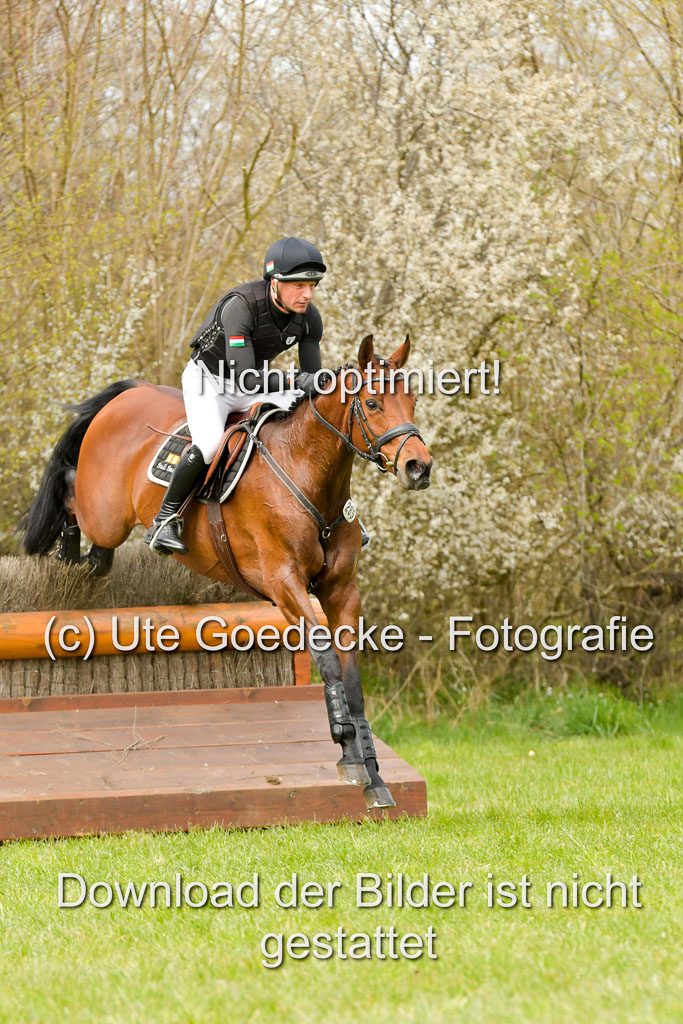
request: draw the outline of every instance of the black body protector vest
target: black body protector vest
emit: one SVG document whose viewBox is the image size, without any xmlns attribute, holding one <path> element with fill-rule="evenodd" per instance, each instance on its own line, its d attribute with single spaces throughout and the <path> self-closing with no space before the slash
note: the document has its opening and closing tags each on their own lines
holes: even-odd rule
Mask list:
<svg viewBox="0 0 683 1024">
<path fill-rule="evenodd" d="M 267 295 L 270 283 L 262 279 L 236 286 L 223 296 L 211 309 L 190 344 L 193 361 L 201 360 L 212 374 L 219 375 L 220 363 L 224 361 L 224 370 L 228 373 L 230 355 L 227 349 L 221 316 L 225 304 L 232 296 L 239 295 L 246 300 L 254 325 L 251 336 L 255 357 L 255 368 L 260 369 L 266 360 L 270 361 L 276 356 L 297 344 L 308 331 L 306 314 L 292 314 L 281 331 L 272 318 Z"/>
</svg>

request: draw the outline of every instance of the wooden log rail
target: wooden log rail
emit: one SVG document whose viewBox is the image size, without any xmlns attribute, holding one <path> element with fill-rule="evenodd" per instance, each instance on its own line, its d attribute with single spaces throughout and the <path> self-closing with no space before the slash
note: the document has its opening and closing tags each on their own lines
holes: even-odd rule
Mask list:
<svg viewBox="0 0 683 1024">
<path fill-rule="evenodd" d="M 108 655 L 238 650 L 247 651 L 256 647 L 261 651 L 274 650 L 283 645 L 285 631 L 289 625 L 280 610 L 265 602 L 243 602 L 227 604 L 176 605 L 0 614 L 0 661 L 77 658 L 87 661 L 92 657 Z M 310 659 L 307 650 L 293 650 L 294 672 L 297 683 L 310 683 Z M 301 631 L 289 629 L 288 638 L 291 648 L 298 645 Z M 326 625 L 326 620 L 318 603 L 314 602 L 319 621 Z"/>
</svg>

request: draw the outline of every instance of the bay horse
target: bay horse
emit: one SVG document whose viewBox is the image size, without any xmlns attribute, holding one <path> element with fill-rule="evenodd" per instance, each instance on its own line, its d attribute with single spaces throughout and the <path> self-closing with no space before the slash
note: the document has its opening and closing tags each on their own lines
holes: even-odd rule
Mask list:
<svg viewBox="0 0 683 1024">
<path fill-rule="evenodd" d="M 323 651 L 310 648 L 309 631 L 319 623 L 308 593 L 313 583 L 332 633 L 346 625 L 357 639 L 361 602 L 355 575 L 361 546 L 361 529 L 349 506 L 352 465 L 355 455 L 374 463 L 383 473 L 391 469 L 404 487 L 413 491 L 429 486 L 432 458 L 414 423 L 415 398 L 399 373 L 410 353 L 409 337 L 388 360 L 376 357 L 371 334 L 360 345 L 357 367 L 350 363 L 336 371 L 327 393 L 299 400 L 289 412 L 277 414 L 262 426 L 257 447 L 235 491 L 219 509 L 239 573 L 248 586 L 275 603 L 291 625 L 303 621 L 308 645 L 322 678 L 332 739 L 342 747 L 338 773 L 345 782 L 363 785 L 367 808 L 395 806 L 392 796 L 380 775 L 370 727 L 367 721 L 356 651 L 329 646 Z M 149 528 L 164 492 L 147 477 L 147 468 L 159 446 L 159 435 L 184 420 L 184 403 L 178 389 L 123 380 L 72 408 L 78 414 L 56 445 L 35 498 L 22 523 L 26 552 L 46 555 L 68 530 L 81 530 L 94 543 L 88 557 L 95 571 L 103 575 L 111 566 L 113 554 L 139 523 Z M 214 543 L 206 505 L 192 501 L 185 511 L 183 537 L 190 553 L 174 557 L 195 572 L 231 583 Z M 343 647 L 350 646 L 348 630 L 343 632 Z"/>
</svg>

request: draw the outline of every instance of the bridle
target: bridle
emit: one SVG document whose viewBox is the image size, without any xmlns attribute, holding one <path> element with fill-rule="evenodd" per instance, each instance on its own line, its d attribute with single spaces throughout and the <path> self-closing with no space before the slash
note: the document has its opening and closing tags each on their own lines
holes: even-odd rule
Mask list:
<svg viewBox="0 0 683 1024">
<path fill-rule="evenodd" d="M 376 435 L 370 425 L 358 395 L 354 394 L 350 409 L 348 432 L 343 434 L 320 414 L 313 403 L 313 396 L 309 393 L 309 405 L 317 419 L 346 444 L 348 450 L 358 455 L 364 460 L 374 463 L 381 473 L 387 473 L 390 469 L 397 475 L 399 456 L 404 445 L 413 435 L 424 443 L 415 422 L 403 423 L 389 429 L 380 435 Z M 381 448 L 395 438 L 405 435 L 393 459 L 390 460 Z M 351 440 L 355 418 L 357 422 L 366 445 L 366 450 L 359 449 Z M 341 368 L 343 370 L 351 368 L 354 364 L 348 364 Z M 386 365 L 382 359 L 380 366 Z"/>
<path fill-rule="evenodd" d="M 396 475 L 398 458 L 404 444 L 410 437 L 415 436 L 424 442 L 414 422 L 404 423 L 391 428 L 379 436 L 374 433 L 367 419 L 358 395 L 354 395 L 350 409 L 348 433 L 343 434 L 317 411 L 313 403 L 313 396 L 309 393 L 309 405 L 317 419 L 344 442 L 348 450 L 375 464 L 382 474 L 392 469 Z M 274 473 L 289 490 L 318 525 L 321 546 L 326 551 L 332 531 L 344 521 L 352 522 L 357 514 L 352 501 L 347 501 L 341 514 L 331 523 L 327 523 L 324 517 L 276 460 L 265 445 L 254 432 L 249 421 L 245 420 L 239 426 L 249 437 L 259 453 Z M 400 435 L 405 435 L 392 462 L 381 449 L 387 443 Z M 354 445 L 351 438 L 355 416 L 367 448 L 363 450 Z M 341 370 L 350 369 L 355 364 L 346 364 Z M 383 360 L 379 365 L 387 365 Z"/>
</svg>

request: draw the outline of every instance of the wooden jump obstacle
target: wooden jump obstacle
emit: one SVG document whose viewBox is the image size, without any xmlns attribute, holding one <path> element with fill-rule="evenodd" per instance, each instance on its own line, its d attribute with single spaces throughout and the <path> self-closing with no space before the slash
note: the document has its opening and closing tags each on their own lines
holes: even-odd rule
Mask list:
<svg viewBox="0 0 683 1024">
<path fill-rule="evenodd" d="M 376 744 L 382 772 L 398 805 L 390 811 L 367 812 L 361 788 L 340 783 L 337 776 L 338 747 L 331 743 L 322 687 L 310 684 L 310 656 L 298 650 L 291 655 L 296 686 L 231 687 L 212 676 L 209 688 L 188 688 L 131 692 L 64 693 L 0 698 L 0 840 L 121 832 L 131 829 L 186 829 L 193 826 L 258 826 L 308 821 L 361 820 L 370 816 L 426 813 L 426 782 L 379 739 Z M 203 660 L 213 654 L 200 648 L 197 625 L 212 615 L 227 622 L 227 644 L 234 626 L 248 626 L 255 632 L 265 627 L 274 644 L 288 624 L 278 611 L 265 603 L 56 612 L 49 629 L 50 612 L 0 616 L 0 661 L 51 663 L 45 636 L 56 658 L 77 664 L 76 678 L 84 665 L 82 649 L 75 649 L 76 633 L 66 631 L 61 637 L 75 648 L 59 651 L 59 630 L 80 623 L 95 663 L 122 657 L 134 661 L 193 653 L 201 677 Z M 112 639 L 111 617 L 117 616 L 117 643 L 130 645 L 130 650 L 120 655 Z M 178 642 L 171 651 L 149 650 L 155 638 L 162 643 Z M 149 629 L 139 628 L 149 618 Z"/>
<path fill-rule="evenodd" d="M 310 683 L 310 658 L 305 650 L 289 652 L 280 644 L 286 623 L 279 610 L 264 602 L 243 602 L 231 604 L 200 604 L 0 614 L 0 697 L 48 696 L 77 693 L 220 688 L 237 685 L 273 686 Z M 274 638 L 275 650 L 266 654 L 255 648 L 238 653 L 229 638 L 222 648 L 212 637 L 223 632 L 219 623 L 227 623 L 226 629 L 236 630 L 240 646 L 245 646 L 240 626 L 249 627 L 255 634 L 264 629 Z M 199 637 L 215 650 L 202 648 Z M 94 649 L 84 661 L 91 642 Z"/>
</svg>

